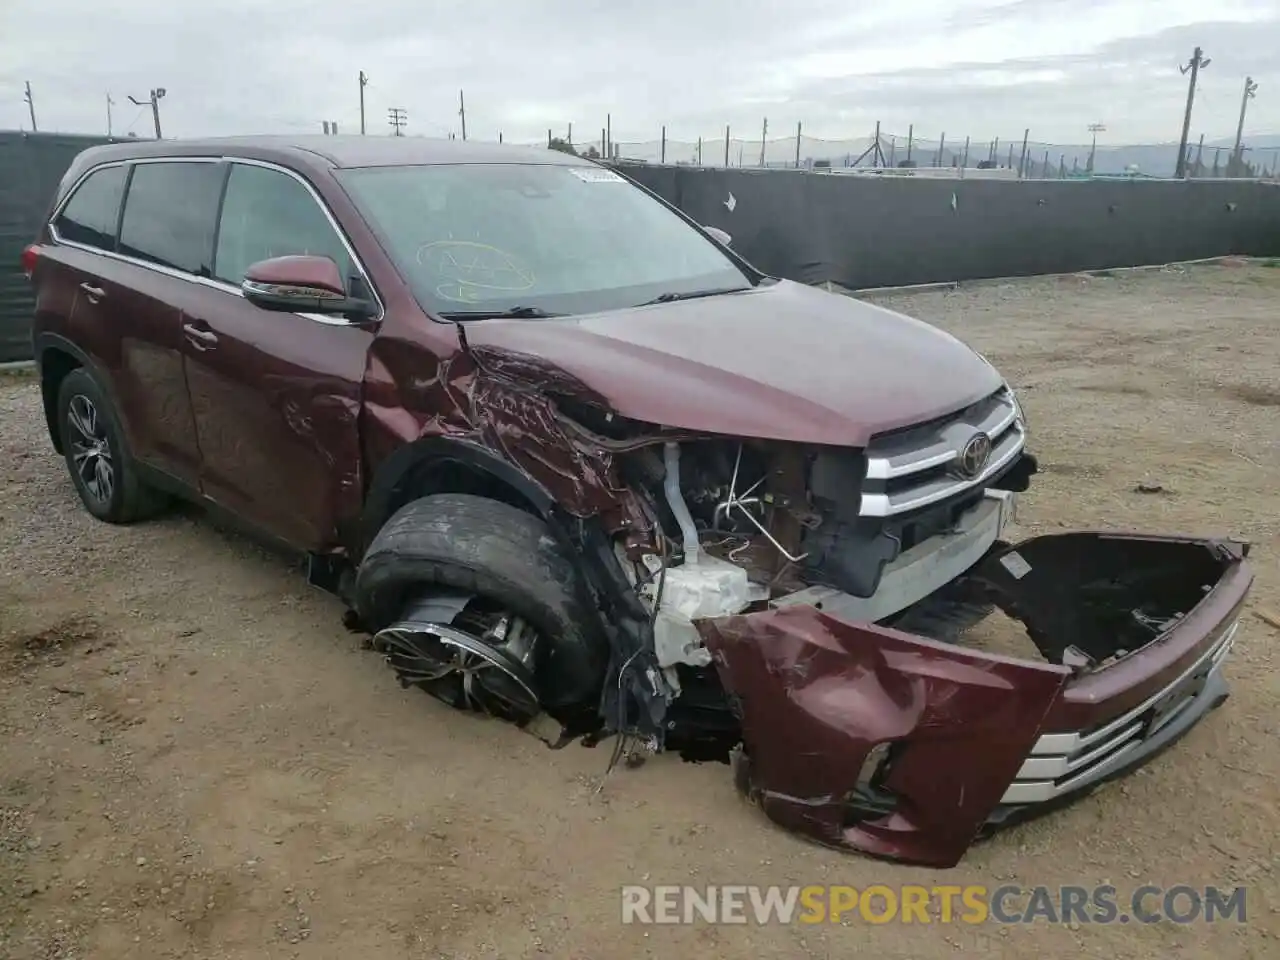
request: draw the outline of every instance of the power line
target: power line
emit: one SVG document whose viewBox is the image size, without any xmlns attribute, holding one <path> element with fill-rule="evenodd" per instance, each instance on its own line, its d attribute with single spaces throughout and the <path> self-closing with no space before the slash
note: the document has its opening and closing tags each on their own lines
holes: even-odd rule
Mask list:
<svg viewBox="0 0 1280 960">
<path fill-rule="evenodd" d="M 365 104 L 364 90 L 368 83 L 368 78 L 362 69 L 359 73 L 359 94 L 360 116 L 360 131 L 361 135 L 366 135 Z"/>
<path fill-rule="evenodd" d="M 1183 75 L 1190 74 L 1187 99 L 1175 173 L 1176 179 L 1185 177 L 1187 169 L 1187 150 L 1192 111 L 1199 70 L 1208 66 L 1211 62 L 1210 58 L 1203 57 L 1202 47 L 1196 46 L 1191 57 L 1187 63 L 1179 68 Z"/>
<path fill-rule="evenodd" d="M 24 99 L 29 108 L 30 118 L 33 133 L 38 131 L 30 81 L 25 81 L 25 94 Z"/>
<path fill-rule="evenodd" d="M 1258 85 L 1251 77 L 1246 77 L 1243 92 L 1236 135 L 1230 163 L 1238 172 L 1242 162 L 1241 150 L 1243 129 L 1248 101 L 1256 96 Z"/>
<path fill-rule="evenodd" d="M 1105 123 L 1090 123 L 1087 128 L 1092 137 L 1090 151 L 1086 171 L 1091 174 L 1094 170 L 1097 134 L 1106 130 Z"/>
<path fill-rule="evenodd" d="M 136 105 L 144 107 L 149 105 L 152 111 L 155 136 L 157 140 L 162 139 L 161 125 L 158 104 L 159 100 L 165 97 L 167 90 L 161 87 L 151 89 L 148 100 L 140 100 L 130 95 L 129 100 Z"/>
</svg>

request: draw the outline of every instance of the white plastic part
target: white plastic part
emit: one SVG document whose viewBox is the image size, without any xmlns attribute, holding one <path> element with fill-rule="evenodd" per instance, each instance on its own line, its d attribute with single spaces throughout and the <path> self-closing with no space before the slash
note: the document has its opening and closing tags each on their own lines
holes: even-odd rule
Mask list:
<svg viewBox="0 0 1280 960">
<path fill-rule="evenodd" d="M 679 444 L 673 441 L 665 443 L 664 452 L 665 472 L 664 489 L 668 503 L 681 530 L 685 565 L 698 562 L 700 551 L 698 534 L 680 489 L 679 464 Z"/>
<path fill-rule="evenodd" d="M 684 557 L 682 564 L 662 570 L 662 561 L 654 555 L 646 555 L 643 560 L 651 575 L 640 593 L 651 605 L 657 602 L 658 586 L 661 582 L 661 601 L 654 621 L 655 649 L 659 665 L 665 668 L 677 663 L 704 666 L 710 663 L 710 654 L 703 645 L 693 621 L 730 615 L 740 612 L 761 596 L 760 588 L 749 583 L 746 568 L 701 551 L 697 529 L 681 493 L 679 473 L 679 444 L 668 441 L 664 450 L 666 473 L 663 490 L 681 531 Z"/>
</svg>

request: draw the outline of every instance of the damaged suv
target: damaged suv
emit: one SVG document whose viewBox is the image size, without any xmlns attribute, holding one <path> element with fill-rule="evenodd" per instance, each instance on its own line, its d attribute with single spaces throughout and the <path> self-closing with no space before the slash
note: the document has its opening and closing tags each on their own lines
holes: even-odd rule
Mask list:
<svg viewBox="0 0 1280 960">
<path fill-rule="evenodd" d="M 1036 472 L 1023 413 L 1010 387 L 985 359 L 939 329 L 872 305 L 762 275 L 734 253 L 724 232 L 701 226 L 611 169 L 556 151 L 404 139 L 322 137 L 120 144 L 86 150 L 66 173 L 41 236 L 23 255 L 38 296 L 34 341 L 50 432 L 87 510 L 110 523 L 143 519 L 176 495 L 218 509 L 308 558 L 309 580 L 340 595 L 401 679 L 457 707 L 502 717 L 556 742 L 613 735 L 638 750 L 730 755 L 738 785 L 777 822 L 825 843 L 923 864 L 954 865 L 977 835 L 1086 791 L 1153 756 L 1226 698 L 1221 671 L 1251 579 L 1243 542 L 1076 531 L 1005 542 L 1015 500 Z M 1030 655 L 994 653 L 971 639 L 986 617 L 1020 620 Z"/>
</svg>

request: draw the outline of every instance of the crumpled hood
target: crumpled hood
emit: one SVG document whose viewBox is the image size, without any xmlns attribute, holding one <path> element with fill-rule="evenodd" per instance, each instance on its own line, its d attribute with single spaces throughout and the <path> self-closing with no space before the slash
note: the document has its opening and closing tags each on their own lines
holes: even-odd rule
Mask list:
<svg viewBox="0 0 1280 960">
<path fill-rule="evenodd" d="M 946 415 L 990 394 L 1004 382 L 992 366 L 954 337 L 930 325 L 853 298 L 783 281 L 740 293 L 554 320 L 487 320 L 466 324 L 466 342 L 483 366 L 500 365 L 504 354 L 517 354 L 525 371 L 531 358 L 587 385 L 622 416 L 658 425 L 712 433 L 796 442 L 863 447 L 874 434 Z"/>
</svg>

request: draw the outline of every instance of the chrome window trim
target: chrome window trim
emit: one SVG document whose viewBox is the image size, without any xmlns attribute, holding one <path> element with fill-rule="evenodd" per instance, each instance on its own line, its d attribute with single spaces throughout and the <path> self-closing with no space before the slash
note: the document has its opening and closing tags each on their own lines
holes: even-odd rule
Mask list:
<svg viewBox="0 0 1280 960">
<path fill-rule="evenodd" d="M 277 163 L 233 156 L 161 156 L 107 161 L 90 167 L 73 184 L 55 208 L 48 221 L 49 234 L 57 244 L 107 257 L 128 264 L 145 268 L 163 275 L 219 290 L 243 298 L 243 291 L 236 285 L 211 278 L 206 278 L 120 253 L 65 239 L 57 231 L 55 222 L 67 204 L 87 178 L 98 171 L 113 167 L 166 162 L 216 163 L 241 164 L 265 168 L 285 174 L 300 182 L 323 212 L 373 296 L 378 308 L 377 315 L 369 320 L 357 323 L 344 318 L 305 313 L 294 314 L 327 326 L 358 326 L 367 323 L 379 323 L 385 318 L 385 304 L 350 240 L 326 204 L 312 185 L 300 174 Z M 221 201 L 217 213 L 221 218 Z"/>
</svg>

